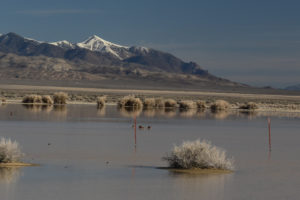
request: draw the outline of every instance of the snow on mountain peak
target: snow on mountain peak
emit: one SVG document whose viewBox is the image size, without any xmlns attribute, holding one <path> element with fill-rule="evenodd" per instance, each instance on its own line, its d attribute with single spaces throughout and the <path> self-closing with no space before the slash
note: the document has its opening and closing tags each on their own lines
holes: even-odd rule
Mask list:
<svg viewBox="0 0 300 200">
<path fill-rule="evenodd" d="M 103 39 L 96 35 L 93 35 L 84 41 L 79 43 L 77 43 L 77 46 L 88 49 L 94 51 L 102 51 L 106 48 L 103 47 L 110 47 L 123 48 L 127 48 L 129 47 L 119 45 L 117 44 L 112 43 Z"/>
<path fill-rule="evenodd" d="M 114 55 L 115 56 L 120 59 L 122 59 L 122 58 L 119 54 L 120 49 L 129 49 L 129 47 L 123 46 L 116 44 L 110 42 L 103 39 L 96 35 L 93 35 L 84 41 L 76 44 L 78 47 L 88 49 L 92 51 L 96 51 L 109 53 Z"/>
<path fill-rule="evenodd" d="M 50 44 L 64 48 L 74 49 L 75 47 L 75 45 L 68 41 L 64 40 L 55 42 L 48 43 Z"/>
</svg>

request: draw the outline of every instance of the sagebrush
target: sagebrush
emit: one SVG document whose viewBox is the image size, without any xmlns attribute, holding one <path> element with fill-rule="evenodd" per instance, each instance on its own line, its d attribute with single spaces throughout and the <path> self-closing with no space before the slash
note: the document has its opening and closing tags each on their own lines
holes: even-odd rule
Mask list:
<svg viewBox="0 0 300 200">
<path fill-rule="evenodd" d="M 224 110 L 228 109 L 230 105 L 227 101 L 223 100 L 216 100 L 210 107 L 212 111 L 217 111 Z"/>
<path fill-rule="evenodd" d="M 43 103 L 42 98 L 40 95 L 30 94 L 32 95 L 27 95 L 23 97 L 22 103 L 33 104 L 39 104 Z"/>
<path fill-rule="evenodd" d="M 100 96 L 102 97 L 97 97 L 97 107 L 100 108 L 104 107 L 106 103 L 106 100 L 107 96 Z"/>
<path fill-rule="evenodd" d="M 183 100 L 179 102 L 179 108 L 182 109 L 191 109 L 196 108 L 196 105 L 194 101 L 190 100 Z"/>
<path fill-rule="evenodd" d="M 245 104 L 240 106 L 239 108 L 241 109 L 252 110 L 258 109 L 258 105 L 254 102 L 249 102 L 245 103 Z"/>
<path fill-rule="evenodd" d="M 11 141 L 11 139 L 0 138 L 0 163 L 10 163 L 19 162 L 23 154 L 22 153 L 20 149 L 19 144 L 15 141 Z"/>
<path fill-rule="evenodd" d="M 217 147 L 212 145 L 209 141 L 199 139 L 195 141 L 188 141 L 184 142 L 179 146 L 175 146 L 170 154 L 163 158 L 163 160 L 166 160 L 171 168 L 186 169 L 191 169 L 195 168 L 204 169 L 213 169 L 234 170 L 233 159 L 227 159 L 225 151 Z"/>
<path fill-rule="evenodd" d="M 58 104 L 62 105 L 67 103 L 68 98 L 68 94 L 63 92 L 56 92 L 58 93 L 54 93 L 53 98 L 54 104 Z"/>
<path fill-rule="evenodd" d="M 173 108 L 177 107 L 177 102 L 173 99 L 166 99 L 164 103 L 165 103 L 165 107 L 168 108 Z"/>
<path fill-rule="evenodd" d="M 139 99 L 141 98 L 136 98 L 135 96 L 131 95 L 123 97 L 119 100 L 118 105 L 121 109 L 123 107 L 127 107 L 142 108 L 143 106 L 143 104 L 141 100 Z"/>
</svg>

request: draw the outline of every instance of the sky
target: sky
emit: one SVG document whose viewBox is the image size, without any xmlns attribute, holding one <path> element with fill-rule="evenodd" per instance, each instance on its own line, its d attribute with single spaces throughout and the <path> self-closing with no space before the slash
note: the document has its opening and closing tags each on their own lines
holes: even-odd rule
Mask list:
<svg viewBox="0 0 300 200">
<path fill-rule="evenodd" d="M 185 61 L 194 61 L 214 75 L 255 86 L 270 86 L 278 88 L 282 88 L 289 85 L 300 84 L 300 1 L 296 0 L 205 0 L 85 0 L 12 0 L 6 1 L 2 0 L 0 8 L 0 33 L 14 32 L 20 35 L 43 41 L 50 41 L 67 40 L 73 42 L 82 41 L 92 35 L 97 35 L 106 40 L 119 44 L 131 46 L 135 45 L 144 46 L 171 53 Z"/>
</svg>

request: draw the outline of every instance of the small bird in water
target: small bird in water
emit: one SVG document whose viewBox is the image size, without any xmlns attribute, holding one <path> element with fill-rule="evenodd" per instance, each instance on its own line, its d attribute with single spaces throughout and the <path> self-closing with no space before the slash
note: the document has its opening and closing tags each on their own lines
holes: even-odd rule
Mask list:
<svg viewBox="0 0 300 200">
<path fill-rule="evenodd" d="M 144 126 L 140 125 L 139 124 L 139 129 L 144 129 Z"/>
<path fill-rule="evenodd" d="M 50 144 L 52 143 L 48 143 L 48 146 L 52 145 Z"/>
<path fill-rule="evenodd" d="M 149 126 L 148 124 L 147 129 L 150 130 L 151 128 L 150 124 Z"/>
</svg>

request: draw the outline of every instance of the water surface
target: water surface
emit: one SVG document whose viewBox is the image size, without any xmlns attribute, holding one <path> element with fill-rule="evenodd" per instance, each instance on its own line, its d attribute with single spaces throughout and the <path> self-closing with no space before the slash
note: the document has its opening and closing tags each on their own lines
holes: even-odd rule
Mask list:
<svg viewBox="0 0 300 200">
<path fill-rule="evenodd" d="M 103 109 L 98 109 L 92 105 L 68 105 L 64 107 L 29 107 L 9 104 L 0 106 L 0 136 L 17 140 L 26 154 L 24 161 L 41 164 L 37 167 L 11 168 L 0 168 L 0 191 L 2 198 L 7 200 L 22 199 L 40 200 L 67 199 L 77 200 L 86 199 L 197 199 L 298 199 L 300 192 L 300 163 L 299 159 L 300 147 L 299 143 L 300 125 L 298 115 L 285 113 L 247 113 L 231 112 L 213 113 L 194 110 L 183 112 L 176 110 L 170 110 L 127 112 L 123 110 L 117 110 L 115 106 L 108 106 Z M 228 155 L 234 156 L 236 169 L 232 174 L 217 174 L 197 175 L 179 174 L 155 168 L 167 164 L 160 159 L 173 148 L 173 144 L 179 144 L 186 140 L 194 140 L 199 138 L 210 140 L 213 144 L 227 150 Z M 137 125 L 151 126 L 151 129 L 138 129 L 135 137 L 133 127 L 133 116 L 137 116 Z M 271 115 L 271 148 L 269 142 L 267 119 Z"/>
</svg>

